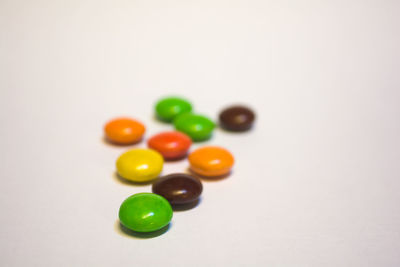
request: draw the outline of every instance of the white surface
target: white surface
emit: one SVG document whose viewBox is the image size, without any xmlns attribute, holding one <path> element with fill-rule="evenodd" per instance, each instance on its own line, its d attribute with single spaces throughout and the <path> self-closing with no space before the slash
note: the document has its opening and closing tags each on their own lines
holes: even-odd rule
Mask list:
<svg viewBox="0 0 400 267">
<path fill-rule="evenodd" d="M 0 0 L 0 115 L 1 123 L 0 266 L 351 266 L 400 266 L 400 128 L 399 124 L 400 76 L 399 1 L 336 1 L 210 1 L 108 1 L 100 0 L 36 1 Z M 102 127 L 107 120 L 117 115 L 130 115 L 143 121 L 149 129 L 146 136 L 171 127 L 153 120 L 153 103 L 160 97 L 173 93 L 185 96 L 193 101 L 196 110 L 215 118 L 222 107 L 235 102 L 247 103 L 258 112 L 257 126 L 252 132 L 236 135 L 217 130 L 213 139 L 206 143 L 223 145 L 233 152 L 237 161 L 233 175 L 222 181 L 204 183 L 203 201 L 196 209 L 175 213 L 170 231 L 156 238 L 140 239 L 120 233 L 117 222 L 119 204 L 132 193 L 150 190 L 150 186 L 134 186 L 121 183 L 114 176 L 114 161 L 127 148 L 110 146 L 102 142 Z M 187 161 L 165 164 L 164 174 L 187 169 Z"/>
</svg>

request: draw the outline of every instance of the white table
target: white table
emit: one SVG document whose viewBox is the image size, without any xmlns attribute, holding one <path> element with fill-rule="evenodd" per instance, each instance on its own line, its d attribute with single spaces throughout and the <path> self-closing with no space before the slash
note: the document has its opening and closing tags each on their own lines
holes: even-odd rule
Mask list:
<svg viewBox="0 0 400 267">
<path fill-rule="evenodd" d="M 400 2 L 396 0 L 256 1 L 191 1 L 19 0 L 0 0 L 0 161 L 0 223 L 0 266 L 318 266 L 400 266 L 400 122 L 400 52 Z M 128 115 L 144 121 L 148 129 L 145 137 L 172 128 L 153 119 L 153 103 L 160 97 L 173 94 L 191 98 L 197 112 L 216 118 L 222 108 L 232 103 L 245 103 L 254 108 L 258 116 L 255 130 L 244 134 L 234 134 L 216 130 L 212 141 L 194 145 L 217 144 L 232 150 L 236 158 L 234 172 L 228 179 L 205 183 L 202 201 L 196 208 L 175 213 L 170 230 L 159 236 L 148 239 L 127 235 L 118 228 L 117 214 L 120 203 L 132 193 L 150 191 L 150 186 L 133 186 L 119 181 L 114 174 L 116 157 L 128 148 L 108 145 L 102 141 L 102 125 L 113 116 Z M 165 164 L 163 174 L 187 170 L 187 161 Z M 144 142 L 132 147 L 146 147 Z"/>
</svg>

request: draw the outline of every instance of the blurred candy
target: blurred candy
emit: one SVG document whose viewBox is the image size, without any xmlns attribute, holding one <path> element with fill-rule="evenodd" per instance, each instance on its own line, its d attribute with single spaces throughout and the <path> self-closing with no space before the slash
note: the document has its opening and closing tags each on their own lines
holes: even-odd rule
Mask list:
<svg viewBox="0 0 400 267">
<path fill-rule="evenodd" d="M 155 107 L 157 117 L 162 120 L 168 122 L 170 122 L 179 115 L 184 114 L 182 113 L 190 112 L 192 109 L 192 105 L 186 100 L 181 98 L 175 97 L 167 97 L 169 98 L 164 98 L 157 102 L 157 103 Z"/>
<path fill-rule="evenodd" d="M 225 129 L 231 131 L 235 131 L 237 132 L 249 130 L 252 126 L 255 119 L 255 115 L 253 111 L 247 107 L 241 106 L 232 106 L 225 109 L 220 113 L 219 117 L 220 125 Z"/>
<path fill-rule="evenodd" d="M 151 137 L 148 141 L 148 146 L 153 149 L 159 152 L 167 160 L 172 160 L 182 158 L 186 155 L 188 150 L 190 147 L 192 142 L 190 138 L 185 134 L 180 132 L 171 131 L 169 132 L 163 132 L 155 135 Z"/>
<path fill-rule="evenodd" d="M 215 146 L 206 146 L 198 149 L 192 152 L 188 157 L 190 165 L 190 168 L 193 172 L 203 176 L 211 177 L 216 176 L 221 176 L 225 175 L 229 173 L 234 163 L 234 159 L 231 153 L 227 150 L 223 148 Z"/>
<path fill-rule="evenodd" d="M 142 138 L 145 131 L 145 126 L 140 122 L 130 118 L 117 118 L 108 122 L 104 127 L 105 135 L 108 140 L 113 143 L 125 145 L 139 142 Z"/>
<path fill-rule="evenodd" d="M 193 141 L 203 141 L 211 138 L 213 131 L 215 127 L 215 123 L 208 118 L 204 116 L 190 113 L 186 113 L 177 117 L 174 121 L 174 125 L 176 130 L 180 131 L 190 136 Z"/>
</svg>

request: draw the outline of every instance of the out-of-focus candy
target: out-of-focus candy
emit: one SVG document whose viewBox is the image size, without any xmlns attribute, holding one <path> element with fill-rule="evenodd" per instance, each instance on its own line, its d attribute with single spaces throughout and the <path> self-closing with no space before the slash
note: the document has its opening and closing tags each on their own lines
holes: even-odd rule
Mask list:
<svg viewBox="0 0 400 267">
<path fill-rule="evenodd" d="M 166 97 L 168 98 L 164 98 L 157 102 L 155 108 L 157 117 L 161 120 L 168 122 L 170 122 L 179 115 L 184 114 L 182 113 L 190 112 L 192 109 L 192 105 L 186 100 L 181 98 L 175 97 Z"/>
<path fill-rule="evenodd" d="M 227 150 L 223 148 L 215 146 L 206 146 L 198 149 L 192 152 L 188 157 L 190 165 L 190 169 L 194 172 L 202 176 L 212 177 L 217 176 L 222 176 L 228 174 L 231 170 L 234 163 L 234 159 L 231 153 Z"/>
<path fill-rule="evenodd" d="M 220 126 L 229 131 L 240 132 L 249 130 L 252 126 L 255 119 L 255 115 L 253 111 L 247 107 L 241 106 L 232 106 L 225 109 L 220 113 L 219 118 Z"/>
<path fill-rule="evenodd" d="M 190 136 L 193 141 L 205 141 L 212 137 L 212 133 L 215 127 L 215 123 L 205 116 L 194 114 L 189 113 L 185 113 L 177 117 L 174 121 L 174 125 L 176 130 L 180 131 Z"/>
<path fill-rule="evenodd" d="M 167 160 L 172 160 L 182 158 L 186 156 L 187 152 L 190 147 L 192 142 L 190 138 L 185 134 L 180 132 L 172 131 L 167 132 L 163 132 L 155 135 L 151 137 L 148 141 L 148 146 L 153 149 L 159 152 Z"/>
<path fill-rule="evenodd" d="M 113 143 L 117 144 L 126 145 L 135 143 L 139 142 L 142 138 L 145 131 L 145 126 L 140 122 L 136 120 L 129 118 L 116 118 L 106 123 L 104 127 L 105 135 L 108 140 Z"/>
</svg>

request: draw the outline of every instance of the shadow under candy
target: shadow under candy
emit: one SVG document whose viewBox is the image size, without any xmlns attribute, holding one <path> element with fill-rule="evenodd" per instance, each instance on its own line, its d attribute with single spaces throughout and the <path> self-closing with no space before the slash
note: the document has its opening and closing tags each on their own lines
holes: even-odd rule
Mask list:
<svg viewBox="0 0 400 267">
<path fill-rule="evenodd" d="M 116 231 L 117 232 L 121 235 L 127 236 L 139 239 L 145 239 L 154 238 L 164 234 L 164 233 L 168 232 L 171 227 L 172 223 L 172 222 L 160 229 L 152 232 L 137 232 L 127 228 L 123 225 L 121 224 L 119 220 L 117 220 L 114 227 Z"/>
<path fill-rule="evenodd" d="M 198 206 L 201 202 L 201 198 L 198 199 L 190 203 L 184 204 L 175 204 L 171 205 L 173 209 L 174 212 L 185 211 L 192 209 Z"/>
<path fill-rule="evenodd" d="M 114 172 L 113 175 L 114 180 L 122 184 L 128 185 L 139 186 L 144 186 L 151 185 L 158 177 L 153 180 L 144 182 L 136 182 L 128 180 L 122 177 L 116 172 Z"/>
<path fill-rule="evenodd" d="M 106 137 L 104 135 L 101 140 L 104 144 L 111 146 L 118 147 L 125 147 L 129 148 L 130 147 L 138 144 L 142 142 L 144 140 L 142 139 L 141 139 L 137 141 L 127 144 L 123 144 L 114 142 Z"/>
</svg>

